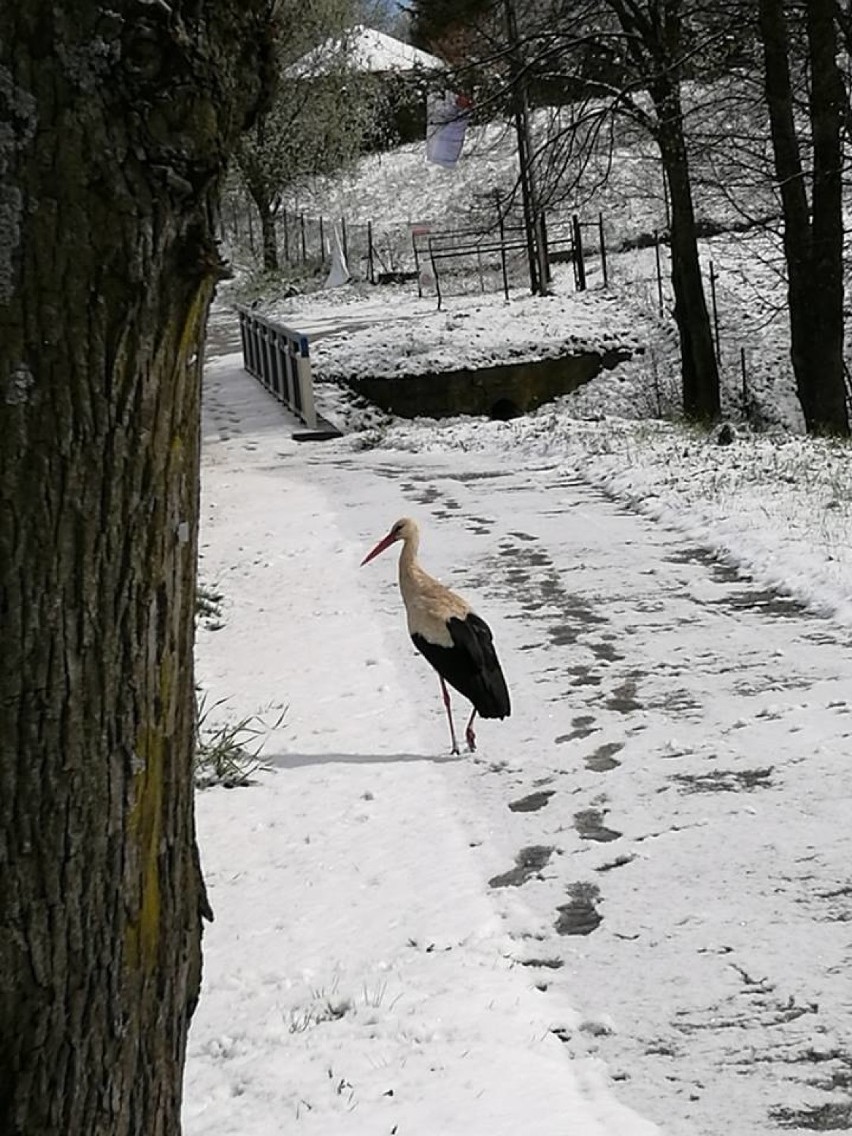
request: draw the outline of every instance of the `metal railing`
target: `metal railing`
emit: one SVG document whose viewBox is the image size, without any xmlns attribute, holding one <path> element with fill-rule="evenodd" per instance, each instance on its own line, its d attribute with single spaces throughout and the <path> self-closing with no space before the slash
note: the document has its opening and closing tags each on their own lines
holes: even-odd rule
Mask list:
<svg viewBox="0 0 852 1136">
<path fill-rule="evenodd" d="M 245 370 L 249 372 L 312 431 L 318 426 L 314 402 L 312 375 L 307 336 L 268 319 L 247 308 L 238 307 Z"/>
</svg>

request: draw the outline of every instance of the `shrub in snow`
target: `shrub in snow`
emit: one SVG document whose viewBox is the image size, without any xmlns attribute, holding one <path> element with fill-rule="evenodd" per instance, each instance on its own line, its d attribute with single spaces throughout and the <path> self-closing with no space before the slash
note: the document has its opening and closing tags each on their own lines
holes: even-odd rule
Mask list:
<svg viewBox="0 0 852 1136">
<path fill-rule="evenodd" d="M 206 788 L 216 784 L 231 788 L 251 785 L 253 776 L 263 765 L 260 755 L 266 735 L 280 726 L 286 713 L 286 707 L 271 726 L 257 714 L 248 716 L 236 722 L 227 722 L 213 726 L 209 718 L 226 700 L 220 700 L 208 708 L 205 697 L 196 700 L 196 746 L 194 773 L 196 788 Z"/>
</svg>

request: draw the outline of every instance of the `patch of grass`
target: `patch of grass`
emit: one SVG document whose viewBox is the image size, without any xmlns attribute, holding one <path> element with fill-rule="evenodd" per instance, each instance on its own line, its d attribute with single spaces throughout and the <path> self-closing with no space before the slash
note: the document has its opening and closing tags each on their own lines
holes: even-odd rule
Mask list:
<svg viewBox="0 0 852 1136">
<path fill-rule="evenodd" d="M 360 996 L 341 993 L 339 986 L 339 978 L 335 977 L 329 988 L 318 988 L 310 990 L 310 1000 L 301 1006 L 290 1008 L 288 1015 L 288 1028 L 290 1033 L 304 1033 L 322 1024 L 337 1022 L 349 1015 L 356 1015 L 365 1011 L 367 1022 L 374 1022 L 378 1020 L 377 1010 L 392 1010 L 402 995 L 398 993 L 388 1001 L 388 982 L 381 978 L 374 983 L 362 982 Z"/>
<path fill-rule="evenodd" d="M 331 996 L 325 996 L 306 1007 L 290 1010 L 289 1033 L 302 1033 L 321 1023 L 337 1021 L 341 1019 L 354 1009 L 351 999 L 345 998 L 338 998 Z"/>
<path fill-rule="evenodd" d="M 208 707 L 205 695 L 197 701 L 196 743 L 194 776 L 196 787 L 206 788 L 216 784 L 229 788 L 242 787 L 252 784 L 253 775 L 263 766 L 260 756 L 264 739 L 269 732 L 279 727 L 286 714 L 286 706 L 273 724 L 267 723 L 258 713 L 239 720 L 213 725 L 210 718 L 227 700 L 222 699 Z"/>
</svg>

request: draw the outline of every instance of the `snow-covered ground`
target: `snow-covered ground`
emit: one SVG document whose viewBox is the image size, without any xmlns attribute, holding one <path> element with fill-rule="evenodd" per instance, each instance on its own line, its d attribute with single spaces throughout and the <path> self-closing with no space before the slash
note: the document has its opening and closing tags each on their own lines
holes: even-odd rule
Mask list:
<svg viewBox="0 0 852 1136">
<path fill-rule="evenodd" d="M 614 347 L 630 351 L 644 346 L 636 333 L 629 306 L 622 305 L 613 293 L 598 291 L 576 294 L 565 289 L 543 299 L 526 294 L 507 304 L 501 297 L 454 298 L 448 310 L 438 310 L 433 299 L 420 299 L 409 289 L 396 288 L 388 295 L 364 296 L 364 290 L 342 290 L 287 301 L 273 308 L 272 317 L 293 325 L 316 340 L 312 348 L 313 366 L 320 380 L 344 380 L 366 374 L 385 377 L 429 373 L 457 367 L 476 369 L 495 363 L 554 357 L 591 350 L 605 351 Z"/>
<path fill-rule="evenodd" d="M 295 444 L 284 412 L 228 357 L 207 367 L 201 579 L 224 595 L 221 628 L 199 628 L 198 677 L 212 700 L 226 698 L 232 717 L 287 715 L 265 741 L 266 768 L 247 789 L 208 788 L 198 796 L 199 839 L 216 921 L 205 933 L 205 985 L 190 1037 L 185 1116 L 187 1136 L 259 1136 L 295 1132 L 460 1136 L 669 1133 L 673 1136 L 765 1136 L 779 1129 L 852 1128 L 850 795 L 852 776 L 850 493 L 848 447 L 790 436 L 740 433 L 730 446 L 665 423 L 613 417 L 648 380 L 637 363 L 522 421 L 404 422 L 365 412 L 329 384 L 317 387 L 321 410 L 345 420 L 352 433 L 335 443 Z M 424 565 L 466 595 L 491 623 L 514 698 L 510 720 L 480 723 L 478 754 L 450 760 L 437 681 L 407 640 L 391 553 L 359 570 L 362 555 L 403 514 L 422 522 Z M 364 359 L 371 343 L 343 339 L 339 324 L 316 348 Z M 300 313 L 308 318 L 333 324 L 334 297 Z M 338 296 L 338 306 L 357 326 L 359 306 Z"/>
<path fill-rule="evenodd" d="M 852 482 L 848 444 L 806 439 L 792 384 L 777 243 L 758 231 L 702 242 L 704 271 L 713 263 L 728 441 L 668 421 L 679 405 L 677 346 L 671 319 L 659 317 L 654 248 L 611 254 L 608 292 L 592 259 L 589 292 L 575 295 L 569 271 L 557 266 L 552 297 L 449 296 L 440 312 L 428 287 L 352 285 L 261 306 L 310 337 L 318 410 L 346 431 L 340 441 L 296 444 L 288 416 L 227 356 L 207 367 L 201 580 L 223 597 L 221 618 L 200 624 L 197 669 L 210 706 L 222 699 L 233 722 L 258 714 L 270 724 L 255 785 L 198 794 L 199 837 L 216 922 L 206 930 L 204 992 L 190 1035 L 185 1125 L 188 1136 L 268 1136 L 293 1132 L 412 1136 L 767 1136 L 778 1131 L 852 1131 L 852 837 L 848 820 L 852 778 L 852 551 Z M 392 552 L 360 570 L 362 555 L 404 514 L 422 523 L 424 565 L 466 595 L 491 624 L 512 691 L 513 717 L 480 724 L 478 753 L 451 760 L 438 683 L 406 635 Z M 402 376 L 616 347 L 633 356 L 574 393 L 513 422 L 397 420 L 351 396 L 344 379 L 365 375 Z M 514 177 L 511 134 L 490 125 L 471 132 L 456 172 L 425 165 L 421 146 L 379 156 L 292 205 L 313 215 L 395 223 L 454 220 Z M 612 241 L 665 226 L 657 165 L 629 139 L 615 156 L 613 180 L 599 205 Z M 234 318 L 223 303 L 214 312 L 214 354 L 235 348 Z M 741 425 L 745 393 L 752 425 Z"/>
<path fill-rule="evenodd" d="M 588 265 L 589 290 L 576 293 L 570 266 L 554 264 L 551 294 L 538 298 L 515 286 L 507 302 L 501 293 L 448 295 L 439 310 L 434 290 L 428 283 L 421 298 L 414 283 L 375 287 L 360 282 L 278 300 L 271 294 L 261 301 L 262 314 L 310 336 L 314 371 L 318 381 L 341 382 L 363 376 L 400 377 L 460 367 L 475 369 L 498 363 L 527 361 L 592 351 L 633 353 L 632 362 L 613 371 L 610 382 L 594 384 L 565 408 L 570 417 L 606 415 L 640 419 L 680 414 L 678 345 L 671 310 L 667 255 L 663 248 L 663 315 L 659 312 L 654 249 L 647 247 L 609 256 L 609 288 L 603 288 L 599 264 Z M 745 401 L 754 423 L 797 431 L 804 429 L 789 358 L 789 331 L 783 315 L 783 288 L 766 236 L 736 234 L 701 242 L 702 262 L 713 265 L 719 324 L 719 365 L 724 413 L 741 418 Z"/>
</svg>

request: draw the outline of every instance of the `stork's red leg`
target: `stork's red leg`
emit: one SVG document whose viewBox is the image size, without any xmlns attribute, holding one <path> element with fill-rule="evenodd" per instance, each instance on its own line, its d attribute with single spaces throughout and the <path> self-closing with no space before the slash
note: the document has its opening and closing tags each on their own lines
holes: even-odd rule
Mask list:
<svg viewBox="0 0 852 1136">
<path fill-rule="evenodd" d="M 460 752 L 456 737 L 451 710 L 450 697 L 443 677 L 439 675 L 445 709 L 447 714 L 451 736 L 452 744 L 452 753 L 457 756 Z"/>
<path fill-rule="evenodd" d="M 471 715 L 466 728 L 466 739 L 469 752 L 474 752 L 476 748 L 476 737 L 473 728 L 473 724 L 476 713 L 476 709 L 474 709 Z"/>
</svg>

